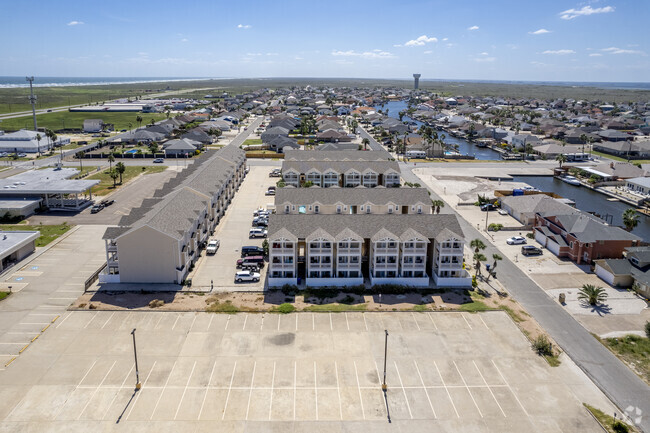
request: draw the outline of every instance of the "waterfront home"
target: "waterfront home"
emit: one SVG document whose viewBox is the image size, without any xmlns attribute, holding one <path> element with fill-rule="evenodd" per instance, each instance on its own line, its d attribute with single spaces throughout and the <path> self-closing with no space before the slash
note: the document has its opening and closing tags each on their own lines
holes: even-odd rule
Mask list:
<svg viewBox="0 0 650 433">
<path fill-rule="evenodd" d="M 567 199 L 557 199 L 545 194 L 542 193 L 538 194 L 532 194 L 516 196 L 506 196 L 499 199 L 501 209 L 506 210 L 509 214 L 526 227 L 532 227 L 535 221 L 535 216 L 537 213 L 548 214 L 568 214 L 579 213 L 579 211 L 567 203 L 571 201 Z"/>
<path fill-rule="evenodd" d="M 592 146 L 594 150 L 616 156 L 630 158 L 650 158 L 650 140 L 644 140 L 609 142 L 596 143 Z"/>
<path fill-rule="evenodd" d="M 619 180 L 645 176 L 647 171 L 629 162 L 623 162 L 611 161 L 613 162 L 599 164 L 593 167 L 585 166 L 577 166 L 576 168 L 595 175 L 604 180 Z"/>
<path fill-rule="evenodd" d="M 626 179 L 626 188 L 631 191 L 641 195 L 650 196 L 650 177 L 638 177 L 634 178 Z"/>
<path fill-rule="evenodd" d="M 617 287 L 632 287 L 646 298 L 650 298 L 650 247 L 645 246 L 643 247 L 636 247 L 626 248 L 623 259 L 604 259 L 595 261 L 595 272 L 597 276 L 610 285 Z"/>
<path fill-rule="evenodd" d="M 591 264 L 593 260 L 608 258 L 621 258 L 625 248 L 636 246 L 641 242 L 641 238 L 618 227 L 607 225 L 604 221 L 583 212 L 574 213 L 567 215 L 537 212 L 535 216 L 534 229 L 535 240 L 541 244 L 558 257 L 565 257 L 579 264 Z"/>
</svg>

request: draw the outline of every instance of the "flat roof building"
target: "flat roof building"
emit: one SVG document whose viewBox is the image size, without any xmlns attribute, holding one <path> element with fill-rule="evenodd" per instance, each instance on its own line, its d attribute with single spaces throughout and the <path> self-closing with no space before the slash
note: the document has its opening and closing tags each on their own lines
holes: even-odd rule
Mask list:
<svg viewBox="0 0 650 433">
<path fill-rule="evenodd" d="M 36 231 L 0 231 L 0 272 L 3 272 L 4 270 L 18 262 L 30 254 L 35 250 L 35 242 L 40 236 L 40 232 Z"/>
</svg>

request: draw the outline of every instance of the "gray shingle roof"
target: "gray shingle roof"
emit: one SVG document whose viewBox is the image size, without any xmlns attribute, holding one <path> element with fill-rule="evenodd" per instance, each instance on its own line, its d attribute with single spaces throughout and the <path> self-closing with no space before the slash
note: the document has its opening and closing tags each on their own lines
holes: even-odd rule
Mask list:
<svg viewBox="0 0 650 433">
<path fill-rule="evenodd" d="M 387 231 L 397 236 L 401 236 L 412 229 L 430 239 L 435 238 L 442 230 L 447 229 L 459 239 L 464 239 L 462 230 L 456 216 L 449 214 L 438 214 L 381 215 L 367 214 L 345 215 L 324 215 L 320 214 L 294 215 L 275 214 L 270 216 L 268 233 L 271 240 L 282 230 L 286 229 L 299 238 L 304 240 L 320 228 L 334 237 L 338 237 L 346 229 L 366 239 L 372 238 L 381 231 Z"/>
<path fill-rule="evenodd" d="M 348 150 L 321 152 L 323 151 L 315 151 L 295 150 L 295 151 L 286 152 L 284 160 L 287 161 L 291 160 L 300 161 L 385 161 L 391 158 L 390 153 L 379 151 L 370 151 Z"/>
<path fill-rule="evenodd" d="M 557 215 L 556 218 L 564 230 L 572 234 L 581 242 L 589 243 L 604 240 L 641 240 L 638 236 L 632 234 L 618 227 L 606 225 L 591 217 L 583 214 L 577 215 Z"/>
<path fill-rule="evenodd" d="M 319 203 L 323 205 L 335 204 L 340 202 L 346 205 L 356 205 L 363 204 L 368 202 L 375 205 L 385 205 L 389 203 L 393 203 L 399 206 L 415 204 L 419 202 L 426 204 L 430 204 L 430 199 L 426 188 L 366 188 L 362 187 L 360 188 L 280 188 L 276 189 L 275 204 L 280 205 L 286 203 L 300 205 L 315 203 Z"/>
<path fill-rule="evenodd" d="M 390 170 L 400 173 L 399 164 L 395 161 L 348 161 L 335 160 L 323 161 L 306 161 L 284 160 L 282 166 L 282 171 L 285 172 L 292 169 L 302 173 L 307 173 L 309 170 L 314 169 L 322 173 L 326 172 L 327 170 L 331 169 L 339 173 L 344 173 L 351 169 L 353 169 L 361 173 L 368 169 L 380 173 L 384 173 Z M 326 154 L 339 152 L 321 152 Z"/>
</svg>

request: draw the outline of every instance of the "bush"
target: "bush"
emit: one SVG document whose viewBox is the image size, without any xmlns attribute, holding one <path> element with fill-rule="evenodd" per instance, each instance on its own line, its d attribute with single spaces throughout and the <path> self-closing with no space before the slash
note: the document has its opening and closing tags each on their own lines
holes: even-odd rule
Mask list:
<svg viewBox="0 0 650 433">
<path fill-rule="evenodd" d="M 534 237 L 533 233 L 527 233 L 526 236 L 527 238 L 531 239 L 535 238 Z"/>
<path fill-rule="evenodd" d="M 645 324 L 645 333 L 647 338 L 650 338 L 650 321 L 647 321 Z"/>
<path fill-rule="evenodd" d="M 540 335 L 534 340 L 532 344 L 533 348 L 539 355 L 544 356 L 553 356 L 553 348 L 552 344 L 545 335 Z"/>
<path fill-rule="evenodd" d="M 625 433 L 629 432 L 629 429 L 627 425 L 619 421 L 615 421 L 612 425 L 612 430 L 616 433 Z"/>
<path fill-rule="evenodd" d="M 490 223 L 488 227 L 488 231 L 492 231 L 496 232 L 500 231 L 503 227 L 503 225 L 502 224 L 494 223 Z"/>
<path fill-rule="evenodd" d="M 150 309 L 151 308 L 157 308 L 162 306 L 166 303 L 162 300 L 158 299 L 153 299 L 155 300 L 150 301 L 148 305 Z"/>
<path fill-rule="evenodd" d="M 292 304 L 288 303 L 282 303 L 278 308 L 278 312 L 282 314 L 286 314 L 291 313 L 295 311 L 295 307 Z"/>
</svg>

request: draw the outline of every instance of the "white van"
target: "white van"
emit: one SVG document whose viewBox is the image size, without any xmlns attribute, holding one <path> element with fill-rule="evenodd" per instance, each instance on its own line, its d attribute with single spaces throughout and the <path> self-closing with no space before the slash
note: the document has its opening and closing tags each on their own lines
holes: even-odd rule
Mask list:
<svg viewBox="0 0 650 433">
<path fill-rule="evenodd" d="M 426 153 L 425 151 L 417 150 L 408 150 L 407 152 L 406 150 L 405 156 L 409 158 L 418 158 L 425 159 L 426 157 Z"/>
</svg>

